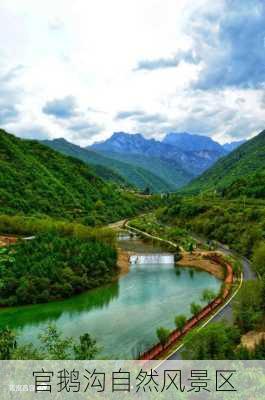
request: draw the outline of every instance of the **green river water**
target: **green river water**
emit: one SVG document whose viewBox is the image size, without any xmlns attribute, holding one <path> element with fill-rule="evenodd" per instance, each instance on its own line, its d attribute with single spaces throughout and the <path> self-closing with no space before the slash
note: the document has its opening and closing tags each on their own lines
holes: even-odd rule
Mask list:
<svg viewBox="0 0 265 400">
<path fill-rule="evenodd" d="M 174 329 L 174 317 L 180 313 L 189 316 L 190 302 L 199 302 L 203 289 L 210 288 L 217 292 L 220 288 L 221 282 L 210 274 L 191 268 L 176 268 L 172 265 L 165 264 L 145 265 L 132 265 L 128 274 L 122 277 L 116 282 L 110 285 L 87 292 L 83 294 L 64 301 L 45 304 L 5 309 L 0 310 L 0 327 L 8 326 L 15 329 L 19 335 L 19 342 L 32 342 L 37 345 L 39 332 L 50 322 L 55 322 L 57 326 L 65 335 L 77 338 L 83 333 L 88 332 L 97 339 L 98 344 L 102 349 L 98 358 L 117 359 L 128 359 L 137 358 L 139 351 L 147 350 L 152 344 L 157 343 L 156 332 L 157 327 L 162 326 Z M 125 244 L 132 249 L 140 245 L 131 241 Z M 150 246 L 141 243 L 141 251 L 150 251 Z"/>
</svg>

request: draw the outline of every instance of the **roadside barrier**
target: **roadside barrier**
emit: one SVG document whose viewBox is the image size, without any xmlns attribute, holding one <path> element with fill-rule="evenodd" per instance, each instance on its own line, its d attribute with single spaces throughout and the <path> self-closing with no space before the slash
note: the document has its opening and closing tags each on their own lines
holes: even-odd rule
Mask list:
<svg viewBox="0 0 265 400">
<path fill-rule="evenodd" d="M 141 354 L 140 353 L 139 360 L 151 360 L 159 358 L 161 355 L 173 345 L 174 345 L 179 341 L 199 323 L 204 319 L 210 316 L 214 310 L 215 310 L 221 305 L 222 305 L 229 295 L 232 287 L 233 279 L 233 270 L 230 264 L 225 262 L 219 254 L 212 254 L 211 259 L 215 262 L 222 265 L 226 270 L 226 275 L 224 281 L 224 286 L 221 294 L 210 303 L 203 308 L 199 313 L 189 319 L 182 330 L 176 329 L 171 332 L 165 345 L 163 347 L 161 343 L 156 344 L 152 348 Z"/>
</svg>

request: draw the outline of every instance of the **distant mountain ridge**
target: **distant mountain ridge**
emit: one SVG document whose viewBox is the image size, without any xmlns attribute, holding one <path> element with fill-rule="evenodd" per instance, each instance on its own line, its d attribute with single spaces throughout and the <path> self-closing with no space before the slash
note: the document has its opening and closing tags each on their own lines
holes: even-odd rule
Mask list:
<svg viewBox="0 0 265 400">
<path fill-rule="evenodd" d="M 159 192 L 175 190 L 178 187 L 167 182 L 157 175 L 139 166 L 132 165 L 128 163 L 108 157 L 91 149 L 82 148 L 62 138 L 58 139 L 41 141 L 42 143 L 49 147 L 66 155 L 80 159 L 89 165 L 95 168 L 95 172 L 104 179 L 109 178 L 106 180 L 110 180 L 120 184 L 123 182 L 124 186 L 127 183 L 143 191 L 147 186 L 153 192 Z M 103 167 L 103 171 L 99 169 Z M 185 183 L 189 182 L 185 179 Z"/>
<path fill-rule="evenodd" d="M 115 132 L 111 137 L 104 141 L 95 143 L 91 146 L 84 148 L 69 142 L 62 138 L 43 141 L 44 144 L 64 154 L 80 159 L 93 167 L 96 174 L 106 180 L 115 182 L 122 186 L 132 185 L 141 190 L 149 187 L 152 192 L 163 192 L 174 191 L 182 187 L 209 168 L 219 159 L 227 155 L 229 151 L 210 137 L 186 133 L 168 133 L 161 142 L 155 139 L 146 139 L 142 134 L 132 134 L 121 132 Z M 227 143 L 228 148 L 233 148 L 240 144 L 240 142 Z"/>
<path fill-rule="evenodd" d="M 231 152 L 246 142 L 246 140 L 242 140 L 238 141 L 234 141 L 229 143 L 225 143 L 223 146 L 223 147 L 227 152 Z"/>
<path fill-rule="evenodd" d="M 170 168 L 179 171 L 184 171 L 191 178 L 200 174 L 211 166 L 216 161 L 221 157 L 227 154 L 227 151 L 219 144 L 206 136 L 193 135 L 186 133 L 170 133 L 161 141 L 153 139 L 146 139 L 140 134 L 130 134 L 122 132 L 115 132 L 112 136 L 103 142 L 95 143 L 87 148 L 109 156 L 116 154 L 121 154 L 124 162 L 128 156 L 135 155 L 159 159 L 170 163 Z"/>
<path fill-rule="evenodd" d="M 218 152 L 221 154 L 225 154 L 224 148 L 218 143 L 211 138 L 207 136 L 191 134 L 184 132 L 182 133 L 170 133 L 165 136 L 162 142 L 175 146 L 184 151 L 207 151 L 205 150 Z"/>
</svg>

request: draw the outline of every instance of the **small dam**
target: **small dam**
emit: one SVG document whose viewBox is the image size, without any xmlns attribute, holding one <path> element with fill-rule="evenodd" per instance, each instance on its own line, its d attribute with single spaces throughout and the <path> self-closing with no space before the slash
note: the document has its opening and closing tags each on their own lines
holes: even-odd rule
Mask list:
<svg viewBox="0 0 265 400">
<path fill-rule="evenodd" d="M 139 254 L 131 255 L 129 259 L 131 264 L 174 264 L 174 254 L 166 253 L 152 253 L 148 254 Z"/>
</svg>

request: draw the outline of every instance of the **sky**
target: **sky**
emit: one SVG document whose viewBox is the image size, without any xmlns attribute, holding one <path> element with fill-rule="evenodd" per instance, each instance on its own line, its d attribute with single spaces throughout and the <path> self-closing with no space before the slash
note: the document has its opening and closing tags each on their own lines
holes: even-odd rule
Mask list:
<svg viewBox="0 0 265 400">
<path fill-rule="evenodd" d="M 50 139 L 61 137 L 82 146 L 107 138 L 115 131 L 141 133 L 146 137 L 160 139 L 168 132 L 187 132 L 207 135 L 222 143 L 252 137 L 264 129 L 265 109 L 265 0 L 73 0 L 1 0 L 0 7 L 0 127 L 23 138 Z"/>
</svg>

